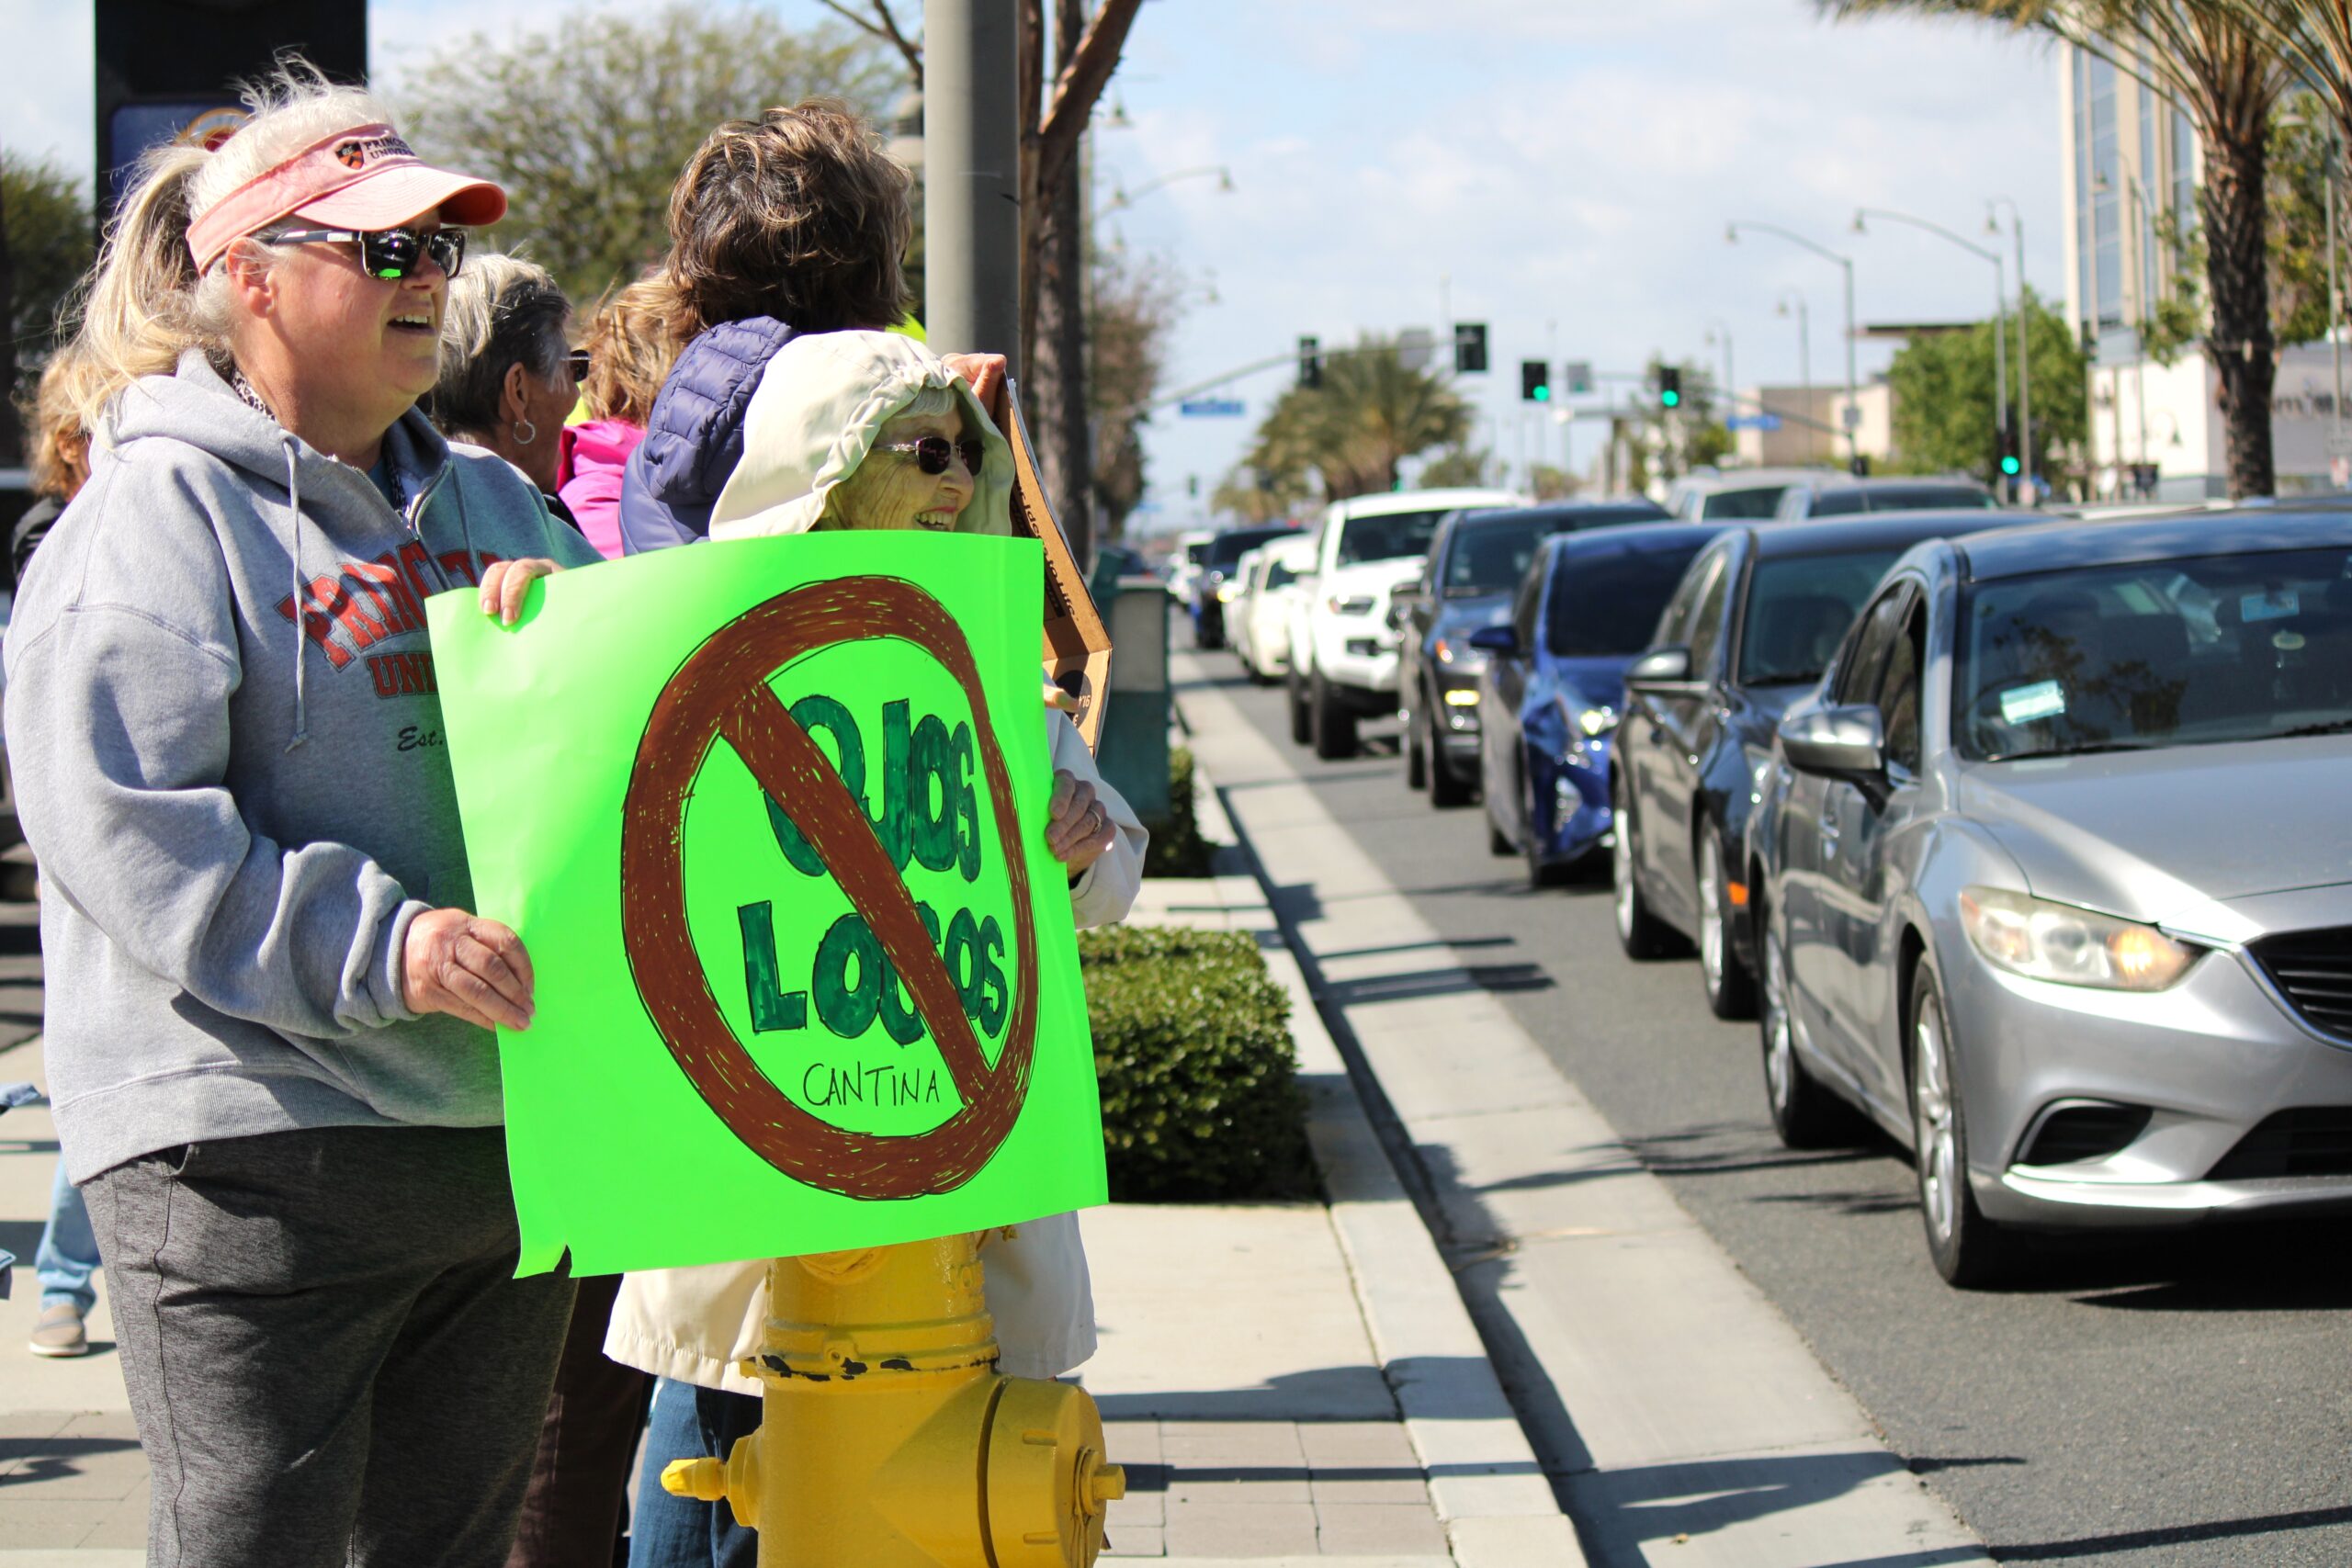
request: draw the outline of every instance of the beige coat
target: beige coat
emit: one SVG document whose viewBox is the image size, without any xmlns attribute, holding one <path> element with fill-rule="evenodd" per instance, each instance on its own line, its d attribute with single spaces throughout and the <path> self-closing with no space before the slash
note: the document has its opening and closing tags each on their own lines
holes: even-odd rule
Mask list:
<svg viewBox="0 0 2352 1568">
<path fill-rule="evenodd" d="M 698 1386 L 757 1395 L 762 1387 L 740 1370 L 740 1362 L 755 1352 L 766 1314 L 765 1260 L 640 1272 L 625 1276 L 604 1348 L 614 1361 Z M 1091 1357 L 1096 1345 L 1090 1278 L 1075 1214 L 1062 1214 L 990 1234 L 982 1250 L 987 1301 L 997 1328 L 1003 1371 L 1022 1377 L 1053 1377 L 1069 1371 Z M 1116 922 L 1126 915 L 1138 890 L 1148 834 L 1124 799 L 1102 780 L 1085 744 L 1067 716 L 1047 713 L 1053 766 L 1092 784 L 1119 832 L 1113 845 L 1071 888 L 1073 914 L 1080 928 Z"/>
</svg>

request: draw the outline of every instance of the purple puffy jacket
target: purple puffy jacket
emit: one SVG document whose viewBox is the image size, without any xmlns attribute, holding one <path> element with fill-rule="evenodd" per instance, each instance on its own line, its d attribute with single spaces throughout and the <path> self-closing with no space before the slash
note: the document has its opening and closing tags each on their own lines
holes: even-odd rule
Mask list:
<svg viewBox="0 0 2352 1568">
<path fill-rule="evenodd" d="M 623 553 L 632 555 L 707 538 L 711 509 L 742 456 L 744 415 L 769 360 L 796 332 L 772 318 L 757 317 L 722 323 L 701 333 L 680 353 L 650 412 L 645 438 L 628 459 L 618 508 Z"/>
</svg>

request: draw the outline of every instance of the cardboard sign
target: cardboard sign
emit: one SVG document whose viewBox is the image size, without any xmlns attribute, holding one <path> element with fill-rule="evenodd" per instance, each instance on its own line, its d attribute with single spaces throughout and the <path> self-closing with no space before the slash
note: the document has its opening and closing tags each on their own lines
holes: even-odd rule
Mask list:
<svg viewBox="0 0 2352 1568">
<path fill-rule="evenodd" d="M 828 533 L 710 545 L 567 572 L 537 586 L 524 624 L 500 629 L 466 592 L 435 597 L 427 611 L 479 912 L 516 927 L 537 970 L 537 1017 L 527 1032 L 501 1035 L 510 1162 L 526 1273 L 552 1268 L 568 1247 L 579 1273 L 773 1257 L 912 1240 L 1033 1219 L 1105 1201 L 1098 1099 L 1065 878 L 1042 848 L 1051 764 L 1032 661 L 1044 573 L 1035 543 L 955 536 Z"/>
<path fill-rule="evenodd" d="M 1044 491 L 1014 384 L 1000 398 L 998 412 L 1014 455 L 1015 480 L 1011 509 L 1015 534 L 1037 540 L 1044 551 L 1045 576 L 1044 658 L 1046 680 L 1069 689 L 1083 705 L 1074 721 L 1090 749 L 1097 749 L 1110 695 L 1108 673 L 1113 644 Z"/>
</svg>

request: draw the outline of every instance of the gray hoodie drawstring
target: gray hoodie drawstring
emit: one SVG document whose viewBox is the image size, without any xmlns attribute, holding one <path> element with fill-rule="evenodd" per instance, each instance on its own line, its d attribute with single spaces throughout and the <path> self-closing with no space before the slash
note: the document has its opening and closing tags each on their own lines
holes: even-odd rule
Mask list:
<svg viewBox="0 0 2352 1568">
<path fill-rule="evenodd" d="M 297 438 L 289 432 L 281 431 L 281 446 L 286 459 L 289 501 L 292 515 L 290 547 L 292 580 L 292 603 L 295 608 L 294 670 L 295 715 L 293 735 L 285 750 L 288 753 L 307 741 L 305 676 L 306 671 L 305 647 L 309 635 L 306 599 L 307 586 L 299 552 L 303 523 L 300 496 Z"/>
</svg>

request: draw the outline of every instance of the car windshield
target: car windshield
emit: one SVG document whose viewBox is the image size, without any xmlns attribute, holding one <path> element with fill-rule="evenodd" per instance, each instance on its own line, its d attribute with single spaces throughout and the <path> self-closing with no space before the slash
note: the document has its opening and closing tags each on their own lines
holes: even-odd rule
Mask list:
<svg viewBox="0 0 2352 1568">
<path fill-rule="evenodd" d="M 1700 514 L 1707 521 L 1772 518 L 1787 486 L 1785 484 L 1716 491 L 1704 496 Z"/>
<path fill-rule="evenodd" d="M 1736 664 L 1736 683 L 1745 686 L 1817 682 L 1860 606 L 1901 552 L 1894 547 L 1838 555 L 1758 561 L 1752 570 Z"/>
<path fill-rule="evenodd" d="M 1272 540 L 1284 536 L 1290 530 L 1242 530 L 1219 536 L 1208 543 L 1204 564 L 1210 570 L 1230 571 L 1242 555 Z"/>
<path fill-rule="evenodd" d="M 1187 564 L 1197 566 L 1203 563 L 1209 548 L 1209 544 L 1206 540 L 1186 545 L 1183 548 L 1183 559 Z"/>
<path fill-rule="evenodd" d="M 1550 519 L 1530 515 L 1457 525 L 1447 550 L 1441 591 L 1449 599 L 1485 596 L 1505 592 L 1521 582 L 1543 539 L 1557 528 Z"/>
<path fill-rule="evenodd" d="M 1560 657 L 1621 656 L 1638 652 L 1648 645 L 1663 611 L 1688 566 L 1706 540 L 1698 538 L 1667 548 L 1614 548 L 1605 552 L 1564 549 L 1555 560 L 1545 635 L 1550 652 Z"/>
<path fill-rule="evenodd" d="M 1977 487 L 1967 485 L 1920 485 L 1875 487 L 1866 491 L 1867 510 L 1876 513 L 1955 508 L 1993 509 L 1996 504 L 1993 497 Z"/>
<path fill-rule="evenodd" d="M 1978 584 L 1962 597 L 1954 679 L 1954 734 L 1963 757 L 1990 761 L 2352 731 L 2352 554 L 2340 547 L 2081 569 Z"/>
<path fill-rule="evenodd" d="M 1342 524 L 1334 564 L 1340 566 L 1425 555 L 1443 510 L 1386 513 L 1350 518 Z"/>
<path fill-rule="evenodd" d="M 1264 587 L 1271 590 L 1287 585 L 1295 581 L 1299 574 L 1281 558 L 1269 561 L 1263 582 Z"/>
</svg>

